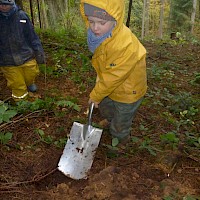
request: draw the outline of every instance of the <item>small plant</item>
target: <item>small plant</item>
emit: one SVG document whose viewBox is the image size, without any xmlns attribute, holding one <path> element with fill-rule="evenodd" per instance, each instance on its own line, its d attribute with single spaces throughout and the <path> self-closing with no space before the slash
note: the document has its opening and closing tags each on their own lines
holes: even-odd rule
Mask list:
<svg viewBox="0 0 200 200">
<path fill-rule="evenodd" d="M 12 138 L 13 134 L 9 132 L 5 133 L 0 133 L 0 143 L 4 145 L 8 143 Z"/>
<path fill-rule="evenodd" d="M 196 73 L 193 75 L 195 75 L 194 79 L 189 82 L 193 85 L 198 84 L 200 84 L 200 73 Z"/>
<path fill-rule="evenodd" d="M 184 197 L 183 196 L 183 200 L 199 200 L 200 198 L 200 197 L 198 198 L 199 197 L 195 197 L 188 195 Z"/>
<path fill-rule="evenodd" d="M 179 138 L 177 138 L 176 134 L 173 132 L 169 132 L 165 134 L 162 134 L 160 137 L 161 141 L 165 142 L 165 143 L 169 144 L 174 148 L 172 149 L 176 148 L 179 142 Z"/>
<path fill-rule="evenodd" d="M 82 66 L 81 70 L 82 72 L 86 72 L 91 70 L 90 61 L 89 57 L 82 53 L 80 54 L 79 55 L 82 62 Z"/>
<path fill-rule="evenodd" d="M 59 148 L 63 148 L 65 145 L 67 141 L 67 138 L 60 138 L 59 140 L 55 140 L 49 135 L 45 135 L 44 131 L 40 129 L 36 129 L 35 131 L 39 136 L 40 137 L 40 141 L 41 141 L 47 144 L 53 144 L 57 147 Z"/>
<path fill-rule="evenodd" d="M 40 72 L 46 75 L 53 75 L 54 71 L 55 71 L 55 67 L 53 66 L 48 66 L 47 68 L 45 64 L 40 64 Z"/>
<path fill-rule="evenodd" d="M 111 145 L 105 145 L 108 149 L 116 151 L 114 150 L 118 150 L 117 146 L 119 143 L 119 139 L 117 138 L 113 138 L 112 141 Z"/>
<path fill-rule="evenodd" d="M 176 125 L 177 124 L 177 120 L 171 113 L 166 111 L 167 112 L 163 112 L 164 117 L 166 118 L 169 123 Z"/>
<path fill-rule="evenodd" d="M 46 110 L 50 110 L 52 107 L 54 100 L 50 98 L 48 98 L 44 100 L 40 99 L 36 99 L 36 100 L 32 102 L 26 101 L 21 101 L 17 103 L 17 107 L 16 108 L 18 112 L 19 113 L 23 113 L 21 114 L 27 113 L 31 111 L 32 112 L 39 110 L 46 109 Z"/>
<path fill-rule="evenodd" d="M 138 143 L 139 142 L 139 138 L 137 137 L 133 137 L 135 136 L 131 137 L 131 142 L 134 143 Z"/>
<path fill-rule="evenodd" d="M 112 141 L 112 147 L 116 147 L 119 143 L 119 139 L 117 138 L 113 138 Z"/>
<path fill-rule="evenodd" d="M 174 198 L 170 196 L 167 196 L 162 199 L 164 200 L 174 200 Z"/>
<path fill-rule="evenodd" d="M 183 110 L 185 111 L 180 112 L 181 117 L 184 118 L 191 116 L 195 116 L 199 111 L 198 109 L 193 107 L 192 105 L 191 108 L 190 106 L 188 110 Z"/>
<path fill-rule="evenodd" d="M 52 144 L 53 142 L 53 138 L 52 137 L 48 135 L 49 136 L 45 135 L 44 131 L 40 129 L 36 129 L 35 131 L 39 136 L 41 141 L 47 144 Z"/>
<path fill-rule="evenodd" d="M 187 138 L 187 142 L 190 146 L 194 146 L 195 147 L 200 148 L 200 136 L 194 135 L 196 134 L 189 133 L 187 132 L 186 134 Z"/>
<path fill-rule="evenodd" d="M 77 111 L 79 112 L 81 110 L 80 107 L 81 106 L 79 106 L 75 103 L 74 103 L 71 101 L 62 100 L 55 103 L 57 104 L 55 105 L 63 107 L 68 107 L 72 108 Z"/>
<path fill-rule="evenodd" d="M 15 116 L 17 113 L 17 111 L 15 110 L 10 109 L 10 111 L 8 107 L 5 103 L 3 104 L 1 104 L 0 107 L 0 124 L 3 122 L 9 122 L 11 118 Z"/>
<path fill-rule="evenodd" d="M 160 68 L 161 67 L 154 64 L 151 69 L 151 74 L 152 78 L 153 78 L 158 81 L 161 81 L 162 75 L 162 69 Z"/>
<path fill-rule="evenodd" d="M 183 92 L 184 93 L 179 93 L 174 96 L 173 97 L 170 102 L 171 105 L 169 106 L 168 107 L 171 112 L 176 114 L 180 114 L 179 113 L 184 111 L 185 110 L 190 110 L 191 107 L 194 108 L 199 105 L 196 104 L 198 104 L 196 100 L 192 98 L 192 94 L 191 93 Z M 197 111 L 192 109 L 191 112 L 195 112 Z"/>
<path fill-rule="evenodd" d="M 67 138 L 60 138 L 60 139 L 55 141 L 54 144 L 55 146 L 59 148 L 63 148 L 65 145 L 67 141 Z"/>
<path fill-rule="evenodd" d="M 144 125 L 140 125 L 139 129 L 142 131 L 148 131 L 148 127 L 147 129 Z"/>
<path fill-rule="evenodd" d="M 119 142 L 118 138 L 113 138 L 112 141 L 111 145 L 105 144 L 103 145 L 109 149 L 109 152 L 108 150 L 107 155 L 109 158 L 113 158 L 118 156 L 118 149 L 117 144 L 118 146 Z"/>
<path fill-rule="evenodd" d="M 70 97 L 67 97 L 68 99 L 58 100 L 57 100 L 53 98 L 47 98 L 43 100 L 41 99 L 37 99 L 34 101 L 33 102 L 23 101 L 18 102 L 17 106 L 16 108 L 18 113 L 23 113 L 23 114 L 31 111 L 32 112 L 40 110 L 45 110 L 56 111 L 58 107 L 65 107 L 72 108 L 77 111 L 79 112 L 81 110 L 80 106 L 76 104 L 74 99 L 70 100 L 69 101 Z"/>
<path fill-rule="evenodd" d="M 140 144 L 139 149 L 144 149 L 148 150 L 151 155 L 156 156 L 157 155 L 155 151 L 154 152 L 155 148 L 154 148 L 150 145 L 152 141 L 150 140 L 152 139 L 147 138 Z"/>
</svg>

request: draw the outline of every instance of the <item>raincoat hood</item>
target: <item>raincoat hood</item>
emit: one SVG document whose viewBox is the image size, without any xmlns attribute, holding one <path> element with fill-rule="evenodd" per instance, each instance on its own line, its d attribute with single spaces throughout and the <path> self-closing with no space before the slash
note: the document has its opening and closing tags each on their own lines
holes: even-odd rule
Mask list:
<svg viewBox="0 0 200 200">
<path fill-rule="evenodd" d="M 104 10 L 116 20 L 116 26 L 114 30 L 114 31 L 118 30 L 117 31 L 121 28 L 122 28 L 124 18 L 125 8 L 124 0 L 100 0 L 102 1 L 94 0 L 81 0 L 80 9 L 82 16 L 85 21 L 87 28 L 89 27 L 89 24 L 86 16 L 84 10 L 84 3 L 90 4 L 94 6 L 98 7 Z"/>
<path fill-rule="evenodd" d="M 19 8 L 17 7 L 15 3 L 12 5 L 10 6 L 12 6 L 10 10 L 6 12 L 0 11 L 0 15 L 2 15 L 4 17 L 9 17 L 13 15 L 15 13 L 16 13 Z"/>
</svg>

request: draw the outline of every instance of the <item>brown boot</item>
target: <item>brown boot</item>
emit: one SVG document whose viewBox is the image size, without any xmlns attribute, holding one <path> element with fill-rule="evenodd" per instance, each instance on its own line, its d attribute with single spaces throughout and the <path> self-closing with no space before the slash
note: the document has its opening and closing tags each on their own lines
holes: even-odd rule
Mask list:
<svg viewBox="0 0 200 200">
<path fill-rule="evenodd" d="M 130 136 L 129 135 L 124 138 L 120 140 L 119 139 L 119 144 L 117 146 L 118 149 L 121 150 L 125 150 L 127 146 L 127 144 L 128 144 L 130 140 Z"/>
<path fill-rule="evenodd" d="M 101 126 L 103 128 L 108 128 L 110 124 L 110 122 L 106 119 L 103 120 L 99 122 L 99 126 Z"/>
<path fill-rule="evenodd" d="M 109 147 L 108 154 L 113 155 L 118 155 L 123 154 L 125 153 L 128 146 L 128 144 L 130 140 L 130 136 L 126 136 L 126 137 L 122 139 L 118 139 L 119 143 L 115 146 L 113 146 L 112 147 L 113 143 L 110 148 L 109 146 L 108 149 Z M 114 137 L 113 139 L 115 139 Z"/>
</svg>

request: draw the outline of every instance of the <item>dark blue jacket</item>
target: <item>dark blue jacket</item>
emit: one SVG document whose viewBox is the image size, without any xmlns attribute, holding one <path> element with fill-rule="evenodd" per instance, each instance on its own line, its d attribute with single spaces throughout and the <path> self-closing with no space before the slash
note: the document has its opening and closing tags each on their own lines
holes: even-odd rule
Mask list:
<svg viewBox="0 0 200 200">
<path fill-rule="evenodd" d="M 11 15 L 6 17 L 6 16 L 0 14 L 0 67 L 3 66 L 16 66 L 24 64 L 26 62 L 35 58 L 39 63 L 39 64 L 44 63 L 44 52 L 39 38 L 36 33 L 35 34 L 34 28 L 29 18 L 26 13 L 19 8 L 17 7 L 15 12 Z"/>
</svg>

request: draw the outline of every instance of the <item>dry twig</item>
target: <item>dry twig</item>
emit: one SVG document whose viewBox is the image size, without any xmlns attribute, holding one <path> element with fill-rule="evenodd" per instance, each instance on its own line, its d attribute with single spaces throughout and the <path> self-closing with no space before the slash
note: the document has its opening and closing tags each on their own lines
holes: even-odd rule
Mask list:
<svg viewBox="0 0 200 200">
<path fill-rule="evenodd" d="M 25 184 L 32 184 L 38 182 L 42 180 L 48 176 L 54 173 L 57 169 L 58 168 L 56 168 L 52 170 L 48 173 L 44 175 L 39 175 L 42 173 L 38 173 L 38 175 L 35 175 L 32 180 L 23 181 L 19 182 L 14 182 L 2 184 L 0 186 L 0 193 L 8 192 L 10 190 L 15 190 L 19 187 L 18 186 Z"/>
</svg>

